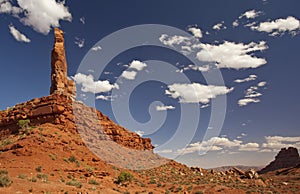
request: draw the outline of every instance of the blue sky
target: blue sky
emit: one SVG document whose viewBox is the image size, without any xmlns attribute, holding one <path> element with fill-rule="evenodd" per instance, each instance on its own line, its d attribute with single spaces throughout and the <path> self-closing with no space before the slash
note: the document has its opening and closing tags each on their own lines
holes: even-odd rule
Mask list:
<svg viewBox="0 0 300 194">
<path fill-rule="evenodd" d="M 139 1 L 135 0 L 125 1 L 68 1 L 61 3 L 51 0 L 0 0 L 0 40 L 1 62 L 0 81 L 1 94 L 0 109 L 5 109 L 18 103 L 49 94 L 50 80 L 50 54 L 53 44 L 52 27 L 59 26 L 65 33 L 69 76 L 76 80 L 79 100 L 90 102 L 105 114 L 132 131 L 137 131 L 145 137 L 150 137 L 157 148 L 155 152 L 193 166 L 211 167 L 236 164 L 253 165 L 263 165 L 272 160 L 280 148 L 291 145 L 300 148 L 299 117 L 300 113 L 298 75 L 299 70 L 300 26 L 300 2 L 296 0 L 279 1 L 263 0 L 242 1 L 238 0 L 219 1 L 215 0 L 205 1 Z M 140 39 L 146 42 L 134 48 L 129 47 L 124 52 L 118 53 L 108 63 L 104 59 L 107 51 L 103 39 L 116 36 L 115 31 L 119 31 L 121 39 L 113 39 L 108 45 L 113 49 L 121 48 L 124 42 L 128 44 Z M 84 64 L 93 56 L 93 64 Z M 124 36 L 126 27 L 129 33 Z M 157 24 L 149 28 L 148 24 Z M 155 45 L 147 44 L 155 41 Z"/>
</svg>

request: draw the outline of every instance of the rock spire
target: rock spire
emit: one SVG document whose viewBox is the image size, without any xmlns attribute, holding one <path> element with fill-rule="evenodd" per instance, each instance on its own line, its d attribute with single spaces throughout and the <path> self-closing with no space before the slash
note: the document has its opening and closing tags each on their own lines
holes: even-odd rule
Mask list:
<svg viewBox="0 0 300 194">
<path fill-rule="evenodd" d="M 76 94 L 76 86 L 74 82 L 74 81 L 68 79 L 67 72 L 67 67 L 68 69 L 66 58 L 64 43 L 64 35 L 63 31 L 57 28 L 54 28 L 54 45 L 52 50 L 51 59 L 51 80 L 50 95 L 53 94 L 62 94 L 68 96 L 69 96 L 73 99 L 75 98 Z"/>
</svg>

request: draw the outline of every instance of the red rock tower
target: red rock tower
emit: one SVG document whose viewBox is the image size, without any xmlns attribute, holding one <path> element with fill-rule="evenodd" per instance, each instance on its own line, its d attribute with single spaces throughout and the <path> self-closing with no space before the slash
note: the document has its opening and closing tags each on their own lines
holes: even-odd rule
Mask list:
<svg viewBox="0 0 300 194">
<path fill-rule="evenodd" d="M 75 98 L 76 94 L 76 87 L 74 81 L 68 79 L 67 74 L 67 65 L 66 56 L 65 52 L 63 31 L 57 28 L 54 28 L 54 46 L 52 50 L 51 59 L 51 80 L 50 95 L 53 94 L 61 94 L 69 96 L 73 99 Z"/>
</svg>

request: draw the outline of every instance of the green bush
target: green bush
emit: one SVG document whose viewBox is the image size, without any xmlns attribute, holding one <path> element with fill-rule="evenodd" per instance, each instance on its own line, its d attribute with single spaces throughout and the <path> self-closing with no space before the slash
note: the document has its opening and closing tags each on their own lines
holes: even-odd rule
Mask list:
<svg viewBox="0 0 300 194">
<path fill-rule="evenodd" d="M 38 166 L 38 168 L 37 166 L 35 170 L 38 172 L 41 172 L 42 170 L 42 166 Z"/>
<path fill-rule="evenodd" d="M 7 175 L 0 175 L 0 187 L 6 187 L 10 186 L 12 182 L 11 181 Z"/>
<path fill-rule="evenodd" d="M 99 185 L 99 183 L 97 181 L 92 179 L 91 181 L 90 179 L 88 183 L 91 184 L 95 185 Z"/>
<path fill-rule="evenodd" d="M 25 129 L 29 128 L 29 126 L 30 120 L 28 119 L 24 120 L 20 120 L 18 121 L 18 125 L 21 129 Z"/>
<path fill-rule="evenodd" d="M 133 175 L 131 173 L 127 172 L 121 172 L 117 179 L 117 183 L 119 184 L 123 182 L 128 182 L 126 181 L 131 182 L 133 178 Z"/>
<path fill-rule="evenodd" d="M 71 186 L 73 186 L 78 187 L 76 188 L 81 188 L 82 187 L 82 183 L 77 181 L 78 180 L 73 179 L 69 181 L 65 184 Z"/>
</svg>

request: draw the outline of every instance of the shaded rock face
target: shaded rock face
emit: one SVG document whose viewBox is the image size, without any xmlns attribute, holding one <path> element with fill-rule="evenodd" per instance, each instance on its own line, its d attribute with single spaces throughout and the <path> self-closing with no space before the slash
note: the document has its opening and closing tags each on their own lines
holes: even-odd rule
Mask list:
<svg viewBox="0 0 300 194">
<path fill-rule="evenodd" d="M 57 28 L 54 28 L 54 45 L 51 56 L 51 81 L 50 94 L 63 94 L 71 97 L 75 100 L 76 92 L 76 86 L 74 82 L 74 81 L 68 79 L 67 74 L 67 64 L 65 51 L 63 31 Z"/>
<path fill-rule="evenodd" d="M 282 148 L 275 158 L 275 160 L 271 162 L 271 163 L 261 170 L 260 169 L 259 173 L 266 173 L 270 171 L 278 170 L 278 169 L 294 167 L 300 164 L 300 159 L 299 154 L 297 149 L 292 147 L 287 148 L 289 149 L 283 148 Z"/>
</svg>

